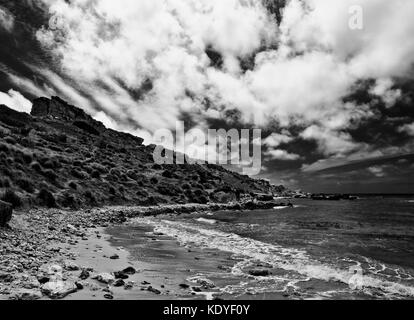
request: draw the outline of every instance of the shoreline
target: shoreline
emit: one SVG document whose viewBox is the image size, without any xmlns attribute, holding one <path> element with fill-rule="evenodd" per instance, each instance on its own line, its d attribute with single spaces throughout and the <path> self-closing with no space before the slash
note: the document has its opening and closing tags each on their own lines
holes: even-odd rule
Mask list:
<svg viewBox="0 0 414 320">
<path fill-rule="evenodd" d="M 15 213 L 8 229 L 0 229 L 1 251 L 0 272 L 0 300 L 10 299 L 21 300 L 56 299 L 156 299 L 176 298 L 186 299 L 183 289 L 190 288 L 181 275 L 169 280 L 171 284 L 169 289 L 159 278 L 156 282 L 146 280 L 152 271 L 142 273 L 143 270 L 157 269 L 157 264 L 143 263 L 136 259 L 132 259 L 126 249 L 114 247 L 111 243 L 111 236 L 106 232 L 107 228 L 115 227 L 124 223 L 135 217 L 152 216 L 167 214 L 184 214 L 209 211 L 244 210 L 251 210 L 281 205 L 274 202 L 250 202 L 248 203 L 214 204 L 202 205 L 198 204 L 170 205 L 151 207 L 117 206 L 71 211 L 52 209 L 35 209 Z M 205 298 L 203 290 L 188 291 L 188 299 Z M 188 249 L 178 248 L 177 244 L 170 243 L 169 248 L 176 251 Z M 123 270 L 131 267 L 135 269 L 126 274 Z"/>
</svg>

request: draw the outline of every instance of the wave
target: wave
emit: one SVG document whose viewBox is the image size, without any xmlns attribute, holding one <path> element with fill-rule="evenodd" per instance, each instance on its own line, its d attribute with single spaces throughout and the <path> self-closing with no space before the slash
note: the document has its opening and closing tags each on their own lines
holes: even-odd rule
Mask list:
<svg viewBox="0 0 414 320">
<path fill-rule="evenodd" d="M 196 221 L 201 223 L 213 225 L 217 223 L 217 220 L 211 219 L 200 218 L 196 219 Z"/>
<path fill-rule="evenodd" d="M 353 262 L 350 268 L 346 269 L 310 258 L 306 251 L 292 248 L 288 248 L 275 244 L 270 244 L 248 238 L 242 237 L 236 234 L 201 227 L 197 225 L 181 221 L 159 220 L 155 218 L 136 218 L 135 222 L 152 226 L 155 231 L 174 237 L 183 246 L 192 244 L 202 248 L 214 249 L 231 253 L 242 260 L 232 268 L 232 274 L 243 277 L 250 277 L 244 270 L 258 261 L 274 268 L 286 271 L 287 277 L 259 277 L 255 279 L 265 284 L 253 289 L 256 294 L 272 287 L 271 280 L 275 286 L 274 290 L 282 291 L 289 287 L 295 288 L 297 282 L 315 279 L 330 282 L 339 282 L 348 286 L 351 291 L 355 290 L 374 295 L 379 291 L 386 296 L 399 297 L 414 297 L 414 287 L 408 284 L 389 280 L 381 274 L 381 268 L 372 267 L 379 264 L 367 259 L 372 270 L 368 268 L 363 273 L 360 262 Z M 249 281 L 240 284 L 238 289 L 248 289 Z M 412 280 L 413 276 L 409 275 L 402 280 Z M 231 292 L 230 288 L 225 288 L 225 292 Z"/>
</svg>

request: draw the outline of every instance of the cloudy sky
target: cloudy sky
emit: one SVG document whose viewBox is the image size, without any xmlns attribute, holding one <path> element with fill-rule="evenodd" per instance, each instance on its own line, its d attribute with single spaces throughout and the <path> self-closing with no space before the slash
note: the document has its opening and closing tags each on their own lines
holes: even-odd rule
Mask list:
<svg viewBox="0 0 414 320">
<path fill-rule="evenodd" d="M 0 102 L 21 111 L 30 111 L 32 98 L 57 95 L 78 106 L 109 127 L 149 139 L 156 128 L 175 128 L 176 120 L 184 120 L 187 129 L 258 128 L 263 130 L 263 168 L 261 176 L 274 182 L 313 192 L 414 192 L 414 18 L 414 1 L 408 0 L 112 0 L 0 0 Z M 363 8 L 363 29 L 350 28 L 349 24 L 355 16 L 355 4 Z"/>
</svg>

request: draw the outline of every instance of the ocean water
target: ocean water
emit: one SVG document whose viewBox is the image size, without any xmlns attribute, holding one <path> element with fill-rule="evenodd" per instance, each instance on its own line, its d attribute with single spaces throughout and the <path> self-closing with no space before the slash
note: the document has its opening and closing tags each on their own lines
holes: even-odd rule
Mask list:
<svg viewBox="0 0 414 320">
<path fill-rule="evenodd" d="M 404 197 L 369 197 L 353 201 L 328 201 L 294 200 L 295 208 L 276 208 L 272 210 L 233 212 L 204 213 L 188 215 L 136 219 L 133 223 L 151 227 L 157 232 L 175 238 L 180 246 L 189 246 L 233 254 L 234 262 L 231 268 L 219 274 L 198 274 L 204 278 L 232 276 L 232 282 L 217 289 L 223 295 L 230 298 L 243 298 L 247 296 L 261 298 L 270 297 L 275 294 L 294 299 L 414 299 L 414 198 Z M 252 276 L 250 271 L 259 269 L 271 271 L 269 275 Z"/>
</svg>

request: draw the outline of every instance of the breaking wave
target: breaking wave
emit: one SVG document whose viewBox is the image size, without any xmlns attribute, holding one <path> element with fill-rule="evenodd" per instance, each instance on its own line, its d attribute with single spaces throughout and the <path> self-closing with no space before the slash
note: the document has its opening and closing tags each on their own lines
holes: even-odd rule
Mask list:
<svg viewBox="0 0 414 320">
<path fill-rule="evenodd" d="M 271 268 L 285 271 L 284 276 L 257 276 L 254 281 L 259 284 L 252 289 L 251 282 L 247 281 L 223 288 L 223 292 L 230 293 L 243 291 L 252 293 L 285 291 L 289 288 L 297 288 L 297 283 L 314 279 L 329 282 L 344 284 L 347 290 L 352 291 L 356 290 L 372 296 L 380 294 L 386 297 L 403 298 L 414 297 L 414 286 L 412 286 L 413 276 L 404 270 L 390 268 L 385 265 L 367 258 L 363 262 L 350 260 L 343 266 L 327 262 L 322 262 L 310 257 L 306 251 L 292 248 L 287 248 L 274 244 L 270 244 L 237 235 L 233 233 L 228 233 L 198 225 L 181 221 L 159 220 L 155 218 L 136 218 L 134 222 L 154 227 L 155 231 L 176 238 L 179 243 L 184 246 L 189 245 L 218 250 L 231 253 L 240 260 L 231 270 L 232 275 L 248 278 L 253 278 L 245 270 L 259 262 Z M 320 294 L 319 298 L 326 298 L 330 296 L 330 292 L 326 291 Z"/>
</svg>

